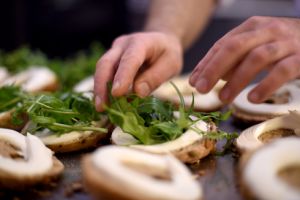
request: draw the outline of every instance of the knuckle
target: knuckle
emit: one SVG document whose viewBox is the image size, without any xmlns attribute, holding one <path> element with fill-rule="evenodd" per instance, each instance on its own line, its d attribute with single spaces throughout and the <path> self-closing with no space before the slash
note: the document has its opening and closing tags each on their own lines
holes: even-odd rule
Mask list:
<svg viewBox="0 0 300 200">
<path fill-rule="evenodd" d="M 243 45 L 243 43 L 240 39 L 236 39 L 234 38 L 229 40 L 228 40 L 226 44 L 225 45 L 225 50 L 229 51 L 230 52 L 236 52 L 240 51 Z"/>
<path fill-rule="evenodd" d="M 262 48 L 258 48 L 260 49 L 256 49 L 251 52 L 249 56 L 249 57 L 253 64 L 254 61 L 255 62 L 265 62 L 266 58 L 266 51 Z"/>
<path fill-rule="evenodd" d="M 104 54 L 104 56 L 100 58 L 97 62 L 96 66 L 98 67 L 102 67 L 101 68 L 106 66 L 110 66 L 113 62 L 110 58 L 107 57 L 109 56 L 105 56 Z"/>
<path fill-rule="evenodd" d="M 129 52 L 127 53 L 121 58 L 120 63 L 124 64 L 126 65 L 122 65 L 126 67 L 131 67 L 133 65 L 141 66 L 143 63 L 143 59 L 142 61 L 141 57 L 134 53 Z"/>
<path fill-rule="evenodd" d="M 128 39 L 128 35 L 122 35 L 120 36 L 113 41 L 112 46 L 117 46 L 124 42 L 124 41 Z"/>
<path fill-rule="evenodd" d="M 271 33 L 276 34 L 280 34 L 278 35 L 285 34 L 287 32 L 286 27 L 286 25 L 280 21 L 276 19 L 274 19 L 274 20 L 270 22 L 269 29 Z"/>
<path fill-rule="evenodd" d="M 255 25 L 259 23 L 260 23 L 263 18 L 262 16 L 253 16 L 249 18 L 246 22 L 247 23 L 252 24 L 250 25 Z"/>
<path fill-rule="evenodd" d="M 293 69 L 292 71 L 290 65 L 286 62 L 282 62 L 280 63 L 276 66 L 276 71 L 279 75 L 280 73 L 280 76 L 287 77 L 291 77 L 293 74 Z"/>
<path fill-rule="evenodd" d="M 255 49 L 251 52 L 249 56 L 251 60 L 253 60 L 255 62 L 264 62 L 264 63 L 268 61 L 271 57 L 276 55 L 278 51 L 276 47 L 272 44 L 268 44 L 264 45 Z"/>
</svg>

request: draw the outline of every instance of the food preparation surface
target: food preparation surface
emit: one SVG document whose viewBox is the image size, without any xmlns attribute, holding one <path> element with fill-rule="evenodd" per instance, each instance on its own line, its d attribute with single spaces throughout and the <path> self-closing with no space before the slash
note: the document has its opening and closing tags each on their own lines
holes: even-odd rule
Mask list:
<svg viewBox="0 0 300 200">
<path fill-rule="evenodd" d="M 238 178 L 236 172 L 237 168 L 236 167 L 237 160 L 234 153 L 230 153 L 223 156 L 210 156 L 201 161 L 199 164 L 191 165 L 190 168 L 201 183 L 203 187 L 205 200 L 224 200 L 228 199 L 233 200 L 238 200 L 243 199 L 239 191 L 237 182 Z M 85 192 L 82 187 L 81 180 L 80 158 L 85 154 L 90 152 L 86 151 L 85 152 L 64 154 L 58 155 L 56 156 L 65 164 L 65 169 L 63 175 L 56 185 L 50 186 L 46 188 L 41 188 L 20 193 L 3 191 L 5 192 L 0 192 L 0 199 L 21 199 L 54 200 L 74 199 L 75 200 L 87 200 L 92 199 L 90 195 Z M 227 122 L 222 122 L 219 126 L 221 130 L 232 132 L 234 131 L 239 133 L 242 129 L 234 124 L 231 118 Z"/>
</svg>

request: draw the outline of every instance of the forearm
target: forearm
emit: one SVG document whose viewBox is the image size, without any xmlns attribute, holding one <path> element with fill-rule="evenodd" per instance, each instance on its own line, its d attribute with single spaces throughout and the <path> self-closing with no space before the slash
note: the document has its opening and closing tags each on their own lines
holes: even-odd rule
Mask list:
<svg viewBox="0 0 300 200">
<path fill-rule="evenodd" d="M 215 0 L 153 0 L 150 7 L 149 14 L 145 26 L 145 31 L 156 31 L 165 32 L 171 34 L 175 36 L 180 40 L 182 44 L 185 49 L 189 47 L 199 34 L 205 27 L 208 21 L 215 6 Z"/>
</svg>

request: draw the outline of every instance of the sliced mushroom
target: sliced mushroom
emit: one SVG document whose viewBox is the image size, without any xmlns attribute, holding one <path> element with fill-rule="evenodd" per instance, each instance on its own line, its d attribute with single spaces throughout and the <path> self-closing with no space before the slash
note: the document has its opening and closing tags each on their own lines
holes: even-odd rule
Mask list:
<svg viewBox="0 0 300 200">
<path fill-rule="evenodd" d="M 158 199 L 187 200 L 202 199 L 202 189 L 198 182 L 194 180 L 188 168 L 171 155 L 160 155 L 152 154 L 124 147 L 112 146 L 108 146 L 99 149 L 91 155 L 84 157 L 82 164 L 84 181 L 88 191 L 98 198 L 105 197 L 109 199 L 130 199 L 134 200 L 141 199 L 147 199 L 151 200 Z"/>
<path fill-rule="evenodd" d="M 256 84 L 249 86 L 242 91 L 236 98 L 232 104 L 233 114 L 236 118 L 241 119 L 247 122 L 259 122 L 279 116 L 286 114 L 288 114 L 289 110 L 300 110 L 300 94 L 299 79 L 291 82 L 284 85 L 276 91 L 271 98 L 263 103 L 259 104 L 255 104 L 250 102 L 247 97 L 249 92 L 256 86 Z"/>
<path fill-rule="evenodd" d="M 0 149 L 0 188 L 7 188 L 22 189 L 30 186 L 47 182 L 58 177 L 62 172 L 64 167 L 61 162 L 60 162 L 52 155 L 52 151 L 46 147 L 37 137 L 30 134 L 29 133 L 25 136 L 13 130 L 0 128 L 0 139 L 3 145 Z M 4 148 L 6 144 L 8 147 Z"/>
<path fill-rule="evenodd" d="M 243 131 L 237 139 L 236 142 L 237 147 L 242 151 L 246 151 L 253 150 L 261 146 L 265 143 L 272 139 L 278 138 L 291 135 L 300 135 L 300 112 L 296 111 L 292 111 L 288 114 L 280 117 L 274 118 L 253 126 Z"/>
<path fill-rule="evenodd" d="M 21 86 L 22 89 L 29 92 L 49 91 L 53 91 L 56 90 L 58 85 L 58 81 L 56 76 L 54 72 L 53 72 L 49 69 L 45 67 L 35 66 L 33 66 L 26 70 L 15 75 L 10 77 L 3 82 L 0 86 L 7 85 L 16 85 Z"/>
<path fill-rule="evenodd" d="M 194 94 L 194 109 L 200 111 L 213 111 L 217 110 L 221 108 L 223 104 L 222 103 L 218 97 L 218 94 L 221 88 L 224 86 L 225 82 L 223 81 L 219 81 L 216 85 L 210 92 L 206 94 L 202 94 L 198 93 L 196 89 L 189 85 L 189 75 L 184 75 L 186 76 L 182 76 L 176 77 L 170 80 L 171 81 L 176 85 L 183 96 L 185 101 L 185 105 L 188 107 L 192 105 L 193 96 Z M 153 95 L 161 99 L 170 101 L 178 105 L 180 104 L 180 99 L 174 87 L 168 82 L 166 82 L 153 92 Z"/>
<path fill-rule="evenodd" d="M 74 131 L 67 133 L 66 133 L 59 135 L 49 131 L 48 129 L 43 130 L 45 131 L 38 132 L 34 134 L 41 139 L 45 145 L 55 152 L 65 153 L 66 152 L 71 152 L 80 150 L 93 147 L 96 147 L 103 138 L 107 137 L 107 134 L 101 132 L 91 131 Z M 95 122 L 94 121 L 93 125 L 99 127 L 103 127 L 107 126 L 108 122 L 108 120 L 106 117 L 102 117 L 101 121 Z"/>
<path fill-rule="evenodd" d="M 266 145 L 254 152 L 246 159 L 241 164 L 242 183 L 244 187 L 245 194 L 249 197 L 255 197 L 258 199 L 288 199 L 293 200 L 300 199 L 300 189 L 299 185 L 287 181 L 288 180 L 296 180 L 292 177 L 295 173 L 285 173 L 284 171 L 292 169 L 299 176 L 300 172 L 300 138 L 294 137 L 287 138 L 283 138 L 272 142 Z M 299 184 L 300 179 L 295 181 Z"/>
<path fill-rule="evenodd" d="M 142 145 L 137 143 L 139 143 L 134 137 L 127 133 L 123 132 L 121 128 L 117 127 L 113 130 L 111 139 L 113 144 L 127 146 L 149 152 L 159 154 L 163 154 L 172 153 L 176 157 L 182 161 L 188 163 L 194 163 L 198 161 L 202 158 L 206 156 L 211 152 L 215 150 L 215 141 L 207 138 L 191 129 L 189 129 L 178 138 L 174 140 L 159 144 L 149 145 Z M 212 131 L 216 130 L 215 124 L 208 124 L 205 122 L 200 120 L 191 126 L 196 128 L 204 132 Z"/>
<path fill-rule="evenodd" d="M 0 84 L 4 82 L 9 76 L 9 73 L 5 67 L 0 67 Z"/>
<path fill-rule="evenodd" d="M 22 89 L 28 92 L 32 92 L 32 93 L 44 91 L 52 91 L 56 90 L 58 85 L 58 81 L 56 75 L 49 69 L 45 67 L 32 67 L 14 76 L 12 76 L 6 79 L 2 83 L 0 80 L 0 87 L 4 86 L 5 85 L 16 85 L 21 86 Z M 14 111 L 13 109 L 8 111 L 0 113 L 0 127 L 5 128 L 10 128 L 14 129 L 19 130 L 24 126 L 24 124 L 17 126 L 13 124 L 11 120 Z M 26 116 L 24 116 L 24 119 L 26 119 Z"/>
<path fill-rule="evenodd" d="M 77 84 L 75 85 L 74 90 L 76 92 L 80 92 L 84 93 L 84 96 L 90 99 L 93 99 L 94 82 L 94 78 L 93 76 L 89 76 L 91 77 L 88 77 L 84 79 Z"/>
</svg>

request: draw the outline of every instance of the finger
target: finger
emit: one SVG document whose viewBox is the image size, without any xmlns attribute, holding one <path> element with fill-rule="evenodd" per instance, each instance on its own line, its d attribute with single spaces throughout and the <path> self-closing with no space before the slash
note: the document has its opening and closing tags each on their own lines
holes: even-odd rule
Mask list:
<svg viewBox="0 0 300 200">
<path fill-rule="evenodd" d="M 131 42 L 127 47 L 123 54 L 116 72 L 114 79 L 112 93 L 115 96 L 120 96 L 126 94 L 131 86 L 137 73 L 139 69 L 147 59 L 148 58 L 147 53 L 148 50 L 149 52 L 148 45 L 144 42 Z"/>
<path fill-rule="evenodd" d="M 114 72 L 115 74 L 115 69 L 118 64 L 123 51 L 123 49 L 119 47 L 115 47 L 106 52 L 98 61 L 96 65 L 96 69 L 94 77 L 94 90 L 96 107 L 97 111 L 103 111 L 103 104 L 107 103 L 108 96 L 107 85 L 108 82 L 113 80 Z"/>
<path fill-rule="evenodd" d="M 189 82 L 192 86 L 195 86 L 197 79 L 206 65 L 208 64 L 215 54 L 216 54 L 226 41 L 229 38 L 242 33 L 245 32 L 253 31 L 254 28 L 262 21 L 264 17 L 258 17 L 254 16 L 256 17 L 251 17 L 250 19 L 233 29 L 227 33 L 215 43 L 212 47 L 203 58 L 197 65 L 193 71 L 190 77 Z"/>
<path fill-rule="evenodd" d="M 277 63 L 267 76 L 248 94 L 248 98 L 250 102 L 256 103 L 260 103 L 267 99 L 267 98 L 286 82 L 295 78 L 300 75 L 300 54 L 296 55 L 295 55 L 288 57 Z"/>
<path fill-rule="evenodd" d="M 292 54 L 295 50 L 295 46 L 292 41 L 280 41 L 276 42 L 264 44 L 252 50 L 240 64 L 236 68 L 235 72 L 231 78 L 227 83 L 220 93 L 220 98 L 223 102 L 228 103 L 232 101 L 242 90 L 247 85 L 253 80 L 258 73 L 275 63 L 284 58 Z"/>
<path fill-rule="evenodd" d="M 171 62 L 176 58 L 171 58 L 167 56 L 162 56 L 150 67 L 149 67 L 136 78 L 134 85 L 134 90 L 138 95 L 143 97 L 148 95 L 164 82 L 168 80 L 172 77 L 180 73 L 182 67 L 182 63 L 177 62 L 176 64 L 172 63 Z M 172 65 L 172 68 L 167 67 Z"/>
<path fill-rule="evenodd" d="M 221 78 L 229 71 L 239 63 L 247 54 L 250 50 L 264 43 L 268 43 L 274 38 L 270 30 L 259 29 L 252 31 L 243 33 L 230 38 L 226 41 L 222 47 L 205 67 L 199 77 L 195 85 L 197 90 L 202 93 L 207 93 L 215 85 L 217 81 Z"/>
</svg>

